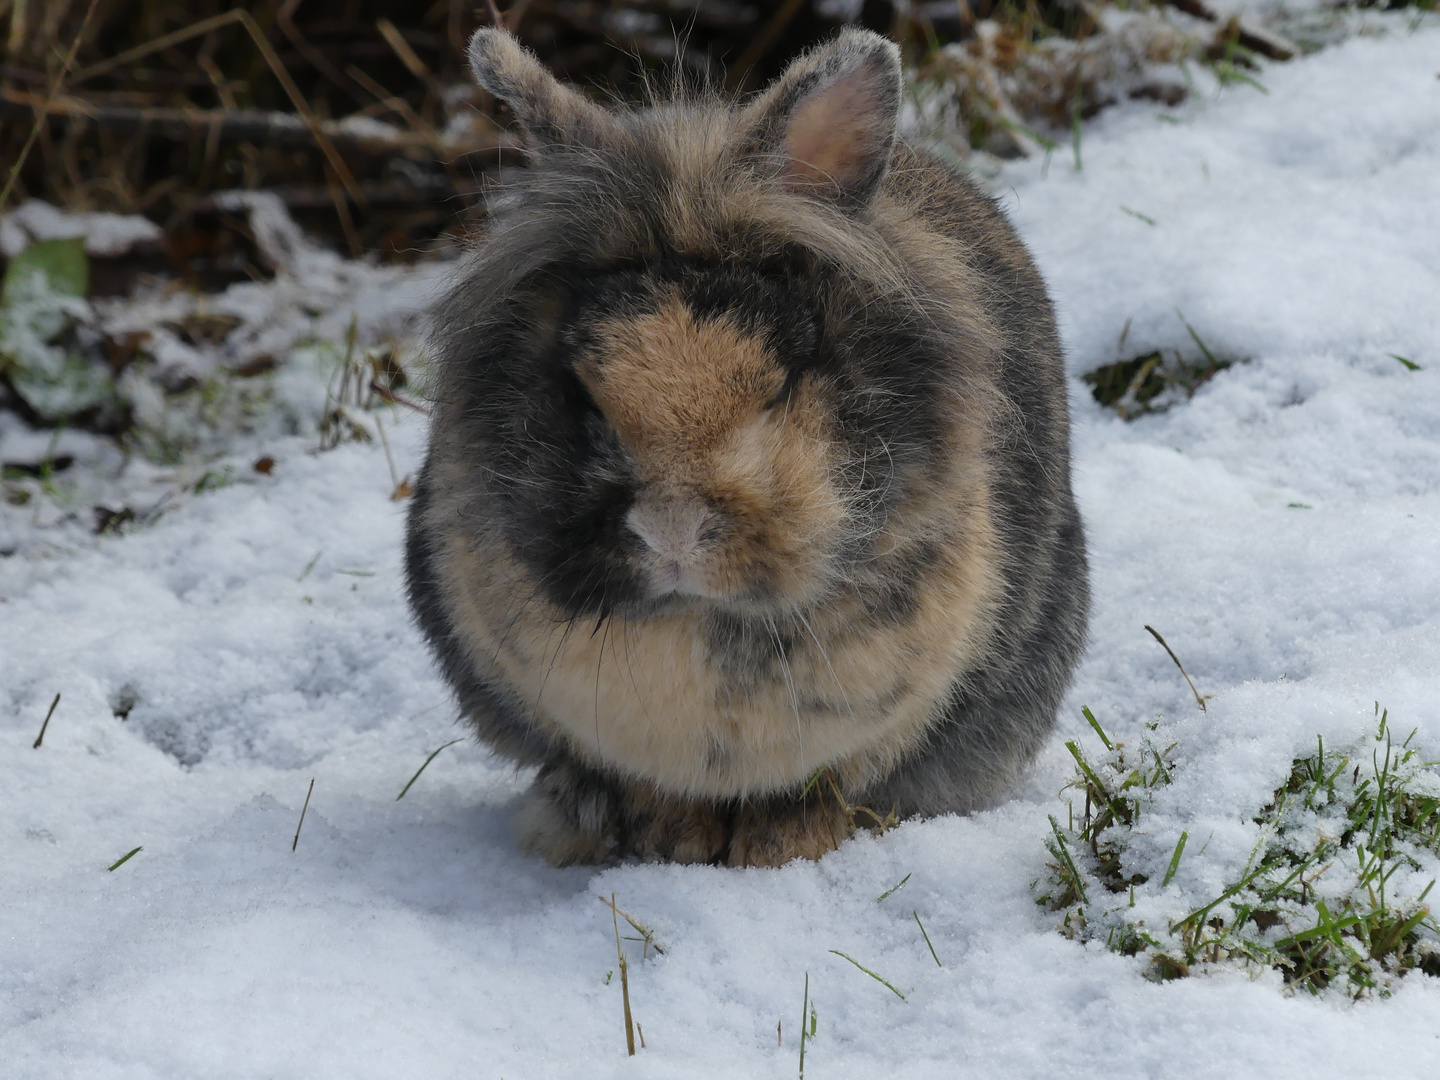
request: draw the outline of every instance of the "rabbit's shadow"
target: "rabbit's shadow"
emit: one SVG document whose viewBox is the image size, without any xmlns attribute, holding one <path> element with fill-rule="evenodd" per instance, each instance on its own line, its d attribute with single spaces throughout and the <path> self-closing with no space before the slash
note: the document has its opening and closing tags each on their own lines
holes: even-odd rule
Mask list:
<svg viewBox="0 0 1440 1080">
<path fill-rule="evenodd" d="M 516 796 L 506 801 L 438 811 L 417 822 L 395 825 L 372 821 L 358 824 L 355 830 L 346 829 L 348 845 L 364 850 L 367 891 L 419 911 L 463 918 L 479 912 L 492 919 L 535 914 L 546 907 L 567 905 L 574 897 L 584 893 L 599 868 L 586 866 L 557 868 L 518 848 L 511 826 L 520 799 Z"/>
</svg>

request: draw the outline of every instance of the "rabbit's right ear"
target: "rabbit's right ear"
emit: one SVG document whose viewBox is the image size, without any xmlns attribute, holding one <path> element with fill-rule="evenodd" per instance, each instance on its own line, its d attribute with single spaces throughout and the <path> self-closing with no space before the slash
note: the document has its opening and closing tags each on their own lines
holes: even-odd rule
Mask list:
<svg viewBox="0 0 1440 1080">
<path fill-rule="evenodd" d="M 539 60 L 509 33 L 498 29 L 481 28 L 472 36 L 468 51 L 469 60 L 476 82 L 485 90 L 510 106 L 522 126 L 530 135 L 537 151 L 543 151 L 546 145 L 590 145 L 619 129 L 612 117 L 578 92 L 561 84 Z"/>
<path fill-rule="evenodd" d="M 746 130 L 746 155 L 768 166 L 788 188 L 811 198 L 853 211 L 864 208 L 876 194 L 887 171 L 897 136 L 898 114 L 903 91 L 899 47 L 869 30 L 846 29 L 830 42 L 793 61 L 786 71 L 743 112 L 742 124 Z"/>
</svg>

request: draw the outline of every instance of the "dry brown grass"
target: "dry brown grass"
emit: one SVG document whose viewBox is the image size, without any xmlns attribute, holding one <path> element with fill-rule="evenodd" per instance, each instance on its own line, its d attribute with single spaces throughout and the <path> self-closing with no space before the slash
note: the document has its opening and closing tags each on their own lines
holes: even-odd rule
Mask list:
<svg viewBox="0 0 1440 1080">
<path fill-rule="evenodd" d="M 0 0 L 0 160 L 13 164 L 30 138 L 35 144 L 15 176 L 11 204 L 34 196 L 65 207 L 145 214 L 168 229 L 177 264 L 211 249 L 247 245 L 243 226 L 218 212 L 211 195 L 230 188 L 274 190 L 306 229 L 343 249 L 410 256 L 462 220 L 488 170 L 515 157 L 502 108 L 470 85 L 463 69 L 464 41 L 491 11 L 473 0 L 172 0 Z M 756 0 L 514 0 L 499 5 L 505 22 L 560 75 L 603 96 L 638 97 L 661 71 L 743 92 L 761 86 L 801 49 L 834 33 L 841 21 L 806 2 L 761 3 Z M 870 0 L 861 6 L 860 21 L 899 40 L 914 65 L 946 44 L 974 38 L 978 26 L 1003 26 L 1007 41 L 1029 43 L 1055 37 L 1083 39 L 1096 28 L 1092 6 L 1051 0 L 909 4 Z"/>
<path fill-rule="evenodd" d="M 203 233 L 227 230 L 208 196 L 232 188 L 275 190 L 307 229 L 346 247 L 398 256 L 413 252 L 464 216 L 484 172 L 505 160 L 510 147 L 496 104 L 471 87 L 463 69 L 464 42 L 489 11 L 469 0 L 246 0 L 0 0 L 0 161 L 19 162 L 27 139 L 35 144 L 14 176 L 11 204 L 34 196 L 68 208 L 145 214 L 176 233 L 197 224 Z M 649 73 L 677 66 L 687 76 L 745 88 L 769 77 L 788 57 L 836 28 L 807 4 L 642 0 L 621 5 L 554 0 L 519 0 L 503 5 L 505 22 L 563 76 L 607 94 L 638 95 Z"/>
</svg>

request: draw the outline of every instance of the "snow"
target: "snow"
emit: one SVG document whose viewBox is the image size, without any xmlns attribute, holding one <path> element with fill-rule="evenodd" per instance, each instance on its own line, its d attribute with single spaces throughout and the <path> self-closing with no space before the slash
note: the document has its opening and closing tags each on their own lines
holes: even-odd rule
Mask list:
<svg viewBox="0 0 1440 1080">
<path fill-rule="evenodd" d="M 517 853 L 508 831 L 515 798 L 526 782 L 467 742 L 442 751 L 401 802 L 394 798 L 430 751 L 461 733 L 403 603 L 398 555 L 403 517 L 380 446 L 359 443 L 312 455 L 313 438 L 271 436 L 235 459 L 237 481 L 213 493 L 177 496 L 156 524 L 124 536 L 33 545 L 0 562 L 0 1069 L 10 1077 L 794 1076 L 805 973 L 819 1021 L 805 1058 L 811 1076 L 1426 1077 L 1440 1069 L 1440 985 L 1411 975 L 1388 1000 L 1286 997 L 1277 976 L 1221 972 L 1160 985 L 1141 978 L 1143 963 L 1064 939 L 1029 887 L 1044 872 L 1046 820 L 1071 769 L 1058 737 L 1012 801 L 983 815 L 916 822 L 782 871 L 632 865 L 555 870 Z M 1440 127 L 1440 26 L 1376 18 L 1385 30 L 1260 73 L 1268 94 L 1241 85 L 1191 102 L 1161 123 L 1152 107 L 1120 106 L 1085 127 L 1079 173 L 1065 154 L 1008 168 L 1006 202 L 1052 285 L 1075 375 L 1123 356 L 1161 347 L 1197 352 L 1175 309 L 1218 354 L 1243 359 L 1173 411 L 1122 424 L 1073 380 L 1077 487 L 1090 532 L 1096 607 L 1090 650 L 1062 716 L 1063 737 L 1094 740 L 1078 711 L 1088 704 L 1114 736 L 1131 740 L 1159 712 L 1178 743 L 1176 777 L 1145 822 L 1162 863 L 1182 828 L 1192 839 L 1176 885 L 1205 903 L 1255 844 L 1252 815 L 1318 733 L 1334 746 L 1372 730 L 1375 700 L 1437 757 L 1440 749 Z M 631 1000 L 648 1048 L 626 1059 L 611 915 L 596 897 L 608 895 L 654 929 L 663 956 L 629 942 Z M 400 472 L 415 470 L 424 434 L 418 417 L 395 415 L 391 439 Z M 1211 703 L 1204 717 L 1144 623 L 1163 632 Z M 903 1001 L 829 950 L 853 956 L 907 995 Z M 55 692 L 64 694 L 39 750 L 30 747 Z M 268 477 L 247 468 L 260 449 L 278 460 Z M 919 913 L 944 967 L 930 959 L 911 912 Z M 295 850 L 290 848 L 311 777 L 315 788 Z"/>
<path fill-rule="evenodd" d="M 272 281 L 235 283 L 214 299 L 187 291 L 161 290 L 139 301 L 121 300 L 101 305 L 104 329 L 112 336 L 143 330 L 154 339 L 147 345 L 161 367 L 174 366 L 199 376 L 209 374 L 222 363 L 234 365 L 265 355 L 281 357 L 308 341 L 345 341 L 353 320 L 360 345 L 396 337 L 411 328 L 432 297 L 443 266 L 435 261 L 406 266 L 380 266 L 348 261 L 307 241 L 276 195 L 263 191 L 228 191 L 215 195 L 216 205 L 246 217 L 260 251 L 278 272 Z M 184 343 L 165 325 L 193 315 L 229 315 L 241 321 L 238 331 L 227 336 L 223 350 L 199 350 Z"/>
<path fill-rule="evenodd" d="M 112 257 L 122 255 L 137 246 L 158 244 L 163 236 L 161 228 L 142 216 L 92 212 L 64 212 L 38 199 L 30 199 L 16 209 L 0 216 L 0 254 L 12 259 L 35 241 L 84 238 L 87 253 L 92 256 Z"/>
</svg>

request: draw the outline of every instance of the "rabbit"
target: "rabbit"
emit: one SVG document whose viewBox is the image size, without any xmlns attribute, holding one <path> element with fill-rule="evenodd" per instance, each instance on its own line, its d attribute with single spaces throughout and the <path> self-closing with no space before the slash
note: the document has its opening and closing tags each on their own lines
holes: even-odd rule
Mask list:
<svg viewBox="0 0 1440 1080">
<path fill-rule="evenodd" d="M 408 518 L 405 565 L 412 610 L 467 718 L 493 752 L 537 773 L 513 820 L 520 845 L 558 865 L 628 858 L 757 867 L 822 856 L 854 832 L 913 816 L 968 812 L 996 804 L 1046 740 L 1085 639 L 1089 598 L 1083 526 L 1071 491 L 1066 381 L 1053 310 L 1035 265 L 996 205 L 955 168 L 896 136 L 903 81 L 897 46 L 877 34 L 852 28 L 794 61 L 774 83 L 746 103 L 692 91 L 636 108 L 604 108 L 559 82 L 507 32 L 482 28 L 469 45 L 478 84 L 510 107 L 527 138 L 529 160 L 490 202 L 487 223 L 433 319 L 433 426 Z"/>
</svg>

